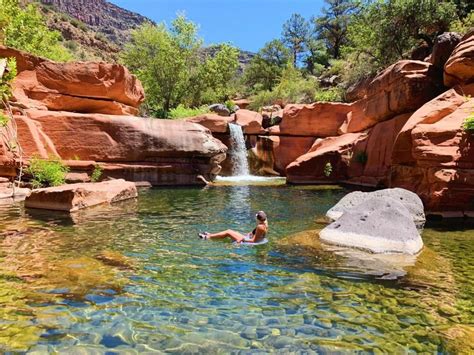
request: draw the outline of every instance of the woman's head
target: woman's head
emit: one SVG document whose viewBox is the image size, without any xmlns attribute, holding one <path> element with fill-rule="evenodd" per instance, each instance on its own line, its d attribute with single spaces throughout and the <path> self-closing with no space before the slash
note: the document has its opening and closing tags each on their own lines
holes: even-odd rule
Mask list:
<svg viewBox="0 0 474 355">
<path fill-rule="evenodd" d="M 257 211 L 256 218 L 257 220 L 263 222 L 265 222 L 267 219 L 266 213 L 263 211 L 259 211 L 258 213 Z"/>
</svg>

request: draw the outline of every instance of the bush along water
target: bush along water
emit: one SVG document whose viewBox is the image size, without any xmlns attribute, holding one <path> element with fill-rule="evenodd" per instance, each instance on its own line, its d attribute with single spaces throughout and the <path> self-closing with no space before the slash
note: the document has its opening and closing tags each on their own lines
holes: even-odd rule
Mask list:
<svg viewBox="0 0 474 355">
<path fill-rule="evenodd" d="M 38 188 L 58 186 L 65 183 L 66 176 L 70 169 L 57 157 L 50 156 L 50 159 L 42 159 L 37 156 L 33 156 L 30 162 L 29 166 L 26 170 L 27 174 L 31 175 L 31 184 L 33 188 Z"/>
</svg>

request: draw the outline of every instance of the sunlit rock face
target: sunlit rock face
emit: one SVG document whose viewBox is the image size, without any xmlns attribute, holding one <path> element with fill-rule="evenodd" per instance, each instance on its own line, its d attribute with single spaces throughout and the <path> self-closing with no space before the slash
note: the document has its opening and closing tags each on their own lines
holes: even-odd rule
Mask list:
<svg viewBox="0 0 474 355">
<path fill-rule="evenodd" d="M 114 203 L 138 197 L 137 189 L 134 183 L 120 179 L 116 180 L 106 181 L 98 183 L 80 183 L 40 189 L 35 190 L 25 199 L 25 207 L 29 208 L 44 209 L 58 211 L 75 212 L 81 209 L 92 207 L 97 205 Z"/>
<path fill-rule="evenodd" d="M 326 216 L 330 219 L 334 221 L 338 220 L 343 214 L 353 209 L 357 210 L 357 206 L 366 201 L 373 198 L 391 198 L 401 203 L 407 210 L 411 216 L 414 223 L 421 229 L 426 220 L 424 212 L 424 207 L 420 198 L 414 192 L 399 188 L 394 188 L 392 189 L 387 189 L 370 192 L 365 192 L 357 191 L 350 193 L 345 196 L 334 206 L 327 212 Z"/>
<path fill-rule="evenodd" d="M 35 57 L 23 52 L 9 48 L 0 46 L 0 57 L 12 57 L 17 60 L 18 74 L 12 85 L 15 105 L 24 108 L 34 108 L 45 110 L 111 114 L 134 115 L 138 114 L 138 106 L 144 101 L 144 92 L 140 81 L 123 66 L 118 64 L 110 64 L 102 62 L 80 62 L 58 63 Z"/>
<path fill-rule="evenodd" d="M 447 87 L 452 87 L 458 84 L 468 84 L 474 82 L 474 30 L 472 30 L 464 36 L 461 42 L 457 45 L 452 54 L 447 61 L 444 68 L 444 82 Z"/>
<path fill-rule="evenodd" d="M 323 241 L 339 245 L 363 249 L 376 253 L 389 253 L 416 254 L 423 248 L 423 242 L 410 213 L 402 203 L 390 197 L 372 197 L 362 202 L 355 207 L 346 211 L 334 222 L 320 232 L 320 236 Z"/>
<path fill-rule="evenodd" d="M 18 140 L 23 150 L 24 158 L 58 156 L 72 168 L 72 173 L 91 174 L 95 166 L 100 165 L 103 171 L 103 177 L 123 178 L 134 181 L 147 181 L 153 185 L 201 185 L 214 178 L 220 172 L 220 164 L 225 158 L 226 146 L 212 136 L 207 128 L 189 122 L 140 118 L 135 116 L 144 98 L 144 91 L 139 80 L 121 65 L 95 62 L 56 63 L 5 47 L 0 47 L 0 56 L 17 58 L 18 74 L 12 85 L 13 89 L 12 105 L 14 112 L 14 122 L 18 128 Z M 15 157 L 6 150 L 7 141 L 0 144 L 0 175 L 15 176 Z"/>
</svg>

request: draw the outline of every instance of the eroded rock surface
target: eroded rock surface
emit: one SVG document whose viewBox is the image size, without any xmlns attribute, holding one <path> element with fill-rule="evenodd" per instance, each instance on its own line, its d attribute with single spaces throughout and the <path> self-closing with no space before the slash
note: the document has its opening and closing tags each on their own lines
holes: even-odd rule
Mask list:
<svg viewBox="0 0 474 355">
<path fill-rule="evenodd" d="M 373 197 L 358 204 L 356 208 L 352 208 L 341 215 L 337 221 L 324 228 L 320 233 L 321 240 L 329 243 L 368 250 L 374 253 L 393 253 L 416 254 L 423 248 L 423 242 L 414 222 L 411 214 L 402 203 L 390 197 Z"/>
<path fill-rule="evenodd" d="M 147 181 L 154 185 L 201 185 L 213 179 L 220 172 L 220 163 L 224 160 L 227 149 L 223 144 L 212 136 L 207 128 L 190 122 L 139 118 L 134 116 L 145 97 L 140 81 L 123 66 L 101 62 L 81 62 L 57 63 L 13 49 L 0 46 L 0 56 L 15 57 L 18 64 L 18 75 L 13 83 L 13 99 L 14 119 L 18 132 L 18 140 L 26 160 L 36 156 L 46 159 L 52 156 L 61 158 L 72 169 L 69 181 L 86 181 L 96 166 L 101 166 L 104 177 L 123 178 L 134 181 Z M 15 176 L 19 158 L 8 147 L 8 139 L 1 139 L 0 144 L 0 176 Z M 221 129 L 226 129 L 226 122 Z"/>
<path fill-rule="evenodd" d="M 401 188 L 394 188 L 392 189 L 387 189 L 370 192 L 365 192 L 357 191 L 350 193 L 345 196 L 334 206 L 327 212 L 326 216 L 335 221 L 339 219 L 343 214 L 351 210 L 359 208 L 357 206 L 366 201 L 373 198 L 391 198 L 401 203 L 409 212 L 416 225 L 422 226 L 426 220 L 424 212 L 423 202 L 421 200 L 415 193 Z"/>
<path fill-rule="evenodd" d="M 74 212 L 86 208 L 107 203 L 113 203 L 137 197 L 137 189 L 134 183 L 120 179 L 95 183 L 83 183 L 66 185 L 35 190 L 25 199 L 25 207 L 29 208 L 53 210 L 57 211 Z"/>
<path fill-rule="evenodd" d="M 325 137 L 338 135 L 338 131 L 340 127 L 347 118 L 347 114 L 351 111 L 351 105 L 343 103 L 324 103 L 319 102 L 309 105 L 287 105 L 284 110 L 283 115 L 283 119 L 279 126 L 281 135 L 300 136 Z"/>
<path fill-rule="evenodd" d="M 144 101 L 144 93 L 142 85 L 134 75 L 130 74 L 126 67 L 116 64 L 110 64 L 102 62 L 80 62 L 58 63 L 32 56 L 24 52 L 0 46 L 0 57 L 14 57 L 18 64 L 18 74 L 12 84 L 14 98 L 16 105 L 22 108 L 33 108 L 45 110 L 62 110 L 87 113 L 122 114 L 129 114 L 134 115 L 138 113 L 138 106 Z"/>
<path fill-rule="evenodd" d="M 474 30 L 472 30 L 464 36 L 461 42 L 457 45 L 452 54 L 447 61 L 444 68 L 444 84 L 449 87 L 455 86 L 457 84 L 468 84 L 474 82 Z"/>
</svg>

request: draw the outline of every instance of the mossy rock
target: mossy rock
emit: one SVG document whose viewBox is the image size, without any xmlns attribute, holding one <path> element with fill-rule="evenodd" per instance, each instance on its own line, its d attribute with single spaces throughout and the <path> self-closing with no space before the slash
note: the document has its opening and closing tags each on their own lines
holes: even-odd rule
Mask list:
<svg viewBox="0 0 474 355">
<path fill-rule="evenodd" d="M 322 249 L 321 244 L 319 237 L 319 230 L 309 230 L 301 232 L 280 239 L 276 242 L 280 246 L 300 246 L 308 248 L 320 250 Z"/>
<path fill-rule="evenodd" d="M 474 354 L 474 326 L 470 325 L 466 325 L 458 324 L 446 330 L 441 332 L 444 339 L 444 349 L 446 353 L 453 354 Z"/>
<path fill-rule="evenodd" d="M 117 273 L 115 269 L 99 261 L 89 257 L 84 256 L 78 258 L 68 259 L 54 263 L 50 266 L 51 270 L 43 275 L 42 279 L 38 282 L 38 286 L 45 287 L 52 289 L 64 290 L 68 297 L 73 297 L 81 299 L 91 292 L 102 289 L 111 289 L 121 293 L 123 287 L 124 281 Z"/>
<path fill-rule="evenodd" d="M 124 269 L 132 270 L 135 269 L 135 264 L 133 260 L 129 258 L 118 252 L 114 251 L 106 250 L 97 255 L 95 258 L 100 261 L 106 265 L 112 266 Z"/>
</svg>

